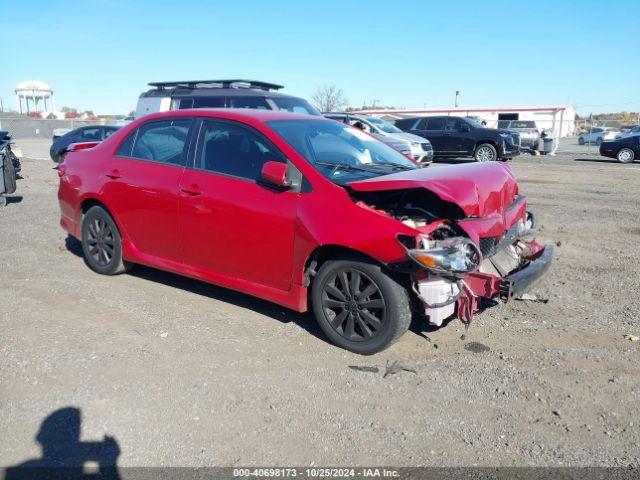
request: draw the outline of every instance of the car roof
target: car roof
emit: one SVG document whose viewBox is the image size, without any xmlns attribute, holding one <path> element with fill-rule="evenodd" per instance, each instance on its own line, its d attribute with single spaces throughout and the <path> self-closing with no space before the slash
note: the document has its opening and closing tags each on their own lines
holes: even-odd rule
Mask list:
<svg viewBox="0 0 640 480">
<path fill-rule="evenodd" d="M 195 97 L 226 97 L 231 96 L 236 97 L 285 98 L 300 98 L 275 91 L 270 91 L 248 88 L 181 88 L 177 87 L 166 89 L 151 89 L 141 94 L 140 97 L 164 97 L 179 98 L 186 97 L 190 98 Z"/>
<path fill-rule="evenodd" d="M 242 121 L 245 120 L 264 123 L 265 122 L 281 120 L 311 120 L 332 121 L 321 116 L 296 113 L 273 110 L 263 110 L 243 108 L 238 109 L 230 108 L 199 108 L 193 109 L 174 110 L 155 113 L 141 117 L 139 120 L 145 121 L 155 119 L 182 117 L 203 117 L 229 119 Z"/>
</svg>

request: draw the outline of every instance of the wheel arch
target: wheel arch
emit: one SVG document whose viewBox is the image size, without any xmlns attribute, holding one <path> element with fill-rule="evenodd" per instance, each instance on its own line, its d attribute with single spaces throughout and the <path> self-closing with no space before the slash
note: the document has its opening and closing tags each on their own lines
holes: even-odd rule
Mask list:
<svg viewBox="0 0 640 480">
<path fill-rule="evenodd" d="M 122 226 L 113 212 L 105 202 L 98 198 L 93 196 L 87 196 L 80 202 L 78 214 L 78 229 L 80 240 L 82 239 L 82 224 L 83 218 L 90 208 L 97 206 L 104 208 L 111 217 L 116 224 L 122 238 L 125 240 L 125 233 Z"/>
<path fill-rule="evenodd" d="M 312 278 L 321 266 L 328 261 L 339 258 L 351 257 L 355 259 L 371 262 L 383 266 L 386 264 L 365 253 L 354 248 L 336 244 L 327 244 L 316 247 L 308 256 L 304 264 L 304 281 L 307 287 L 311 284 Z"/>
</svg>

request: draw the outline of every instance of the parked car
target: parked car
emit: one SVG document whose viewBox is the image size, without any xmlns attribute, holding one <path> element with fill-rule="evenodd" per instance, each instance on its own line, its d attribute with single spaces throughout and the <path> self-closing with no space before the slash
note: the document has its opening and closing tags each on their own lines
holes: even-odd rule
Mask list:
<svg viewBox="0 0 640 480">
<path fill-rule="evenodd" d="M 614 138 L 616 139 L 626 138 L 632 136 L 640 135 L 640 125 L 638 125 L 630 128 L 624 129 L 621 128 L 621 133 Z"/>
<path fill-rule="evenodd" d="M 599 151 L 601 155 L 612 158 L 616 158 L 620 163 L 631 163 L 636 159 L 640 158 L 640 134 L 623 138 L 601 142 Z"/>
<path fill-rule="evenodd" d="M 498 160 L 508 160 L 520 154 L 520 145 L 519 133 L 505 130 L 487 128 L 476 120 L 468 117 L 442 116 L 434 116 L 432 117 L 416 117 L 397 120 L 394 124 L 402 130 L 426 138 L 431 142 L 435 157 L 472 157 L 479 162 Z"/>
<path fill-rule="evenodd" d="M 502 120 L 498 121 L 498 128 L 519 132 L 520 137 L 520 146 L 536 150 L 538 150 L 540 146 L 540 132 L 536 125 L 535 121 L 513 120 Z"/>
<path fill-rule="evenodd" d="M 592 143 L 599 145 L 606 140 L 612 140 L 621 133 L 617 130 L 609 128 L 599 127 L 595 127 L 583 133 L 578 137 L 578 143 L 581 145 Z"/>
<path fill-rule="evenodd" d="M 52 145 L 50 148 L 50 158 L 56 163 L 60 163 L 65 152 L 68 146 L 73 143 L 101 141 L 108 137 L 121 127 L 113 125 L 106 126 L 98 125 L 91 125 L 78 128 L 67 133 L 59 137 L 54 136 Z"/>
<path fill-rule="evenodd" d="M 285 87 L 281 85 L 259 81 L 235 79 L 226 80 L 203 80 L 149 83 L 153 88 L 141 94 L 139 98 L 135 118 L 152 113 L 181 109 L 202 108 L 242 108 L 285 111 L 320 116 L 319 112 L 304 99 L 276 92 Z"/>
<path fill-rule="evenodd" d="M 271 111 L 207 109 L 166 112 L 142 117 L 92 148 L 68 153 L 58 170 L 61 225 L 70 234 L 80 240 L 88 267 L 106 276 L 122 272 L 137 263 L 182 274 L 260 297 L 300 312 L 311 308 L 327 337 L 337 345 L 365 355 L 380 351 L 399 338 L 409 327 L 412 303 L 421 305 L 430 322 L 437 324 L 454 315 L 469 323 L 482 298 L 510 299 L 526 290 L 550 265 L 553 250 L 525 238 L 534 223 L 509 166 L 498 163 L 447 166 L 435 169 L 419 169 L 410 159 L 354 127 L 320 117 Z"/>
<path fill-rule="evenodd" d="M 398 150 L 413 159 L 421 166 L 428 166 L 433 160 L 433 149 L 429 141 L 419 136 L 404 132 L 390 123 L 376 117 L 344 113 L 325 113 L 325 117 L 345 123 L 360 129 L 372 135 L 376 138 Z"/>
</svg>

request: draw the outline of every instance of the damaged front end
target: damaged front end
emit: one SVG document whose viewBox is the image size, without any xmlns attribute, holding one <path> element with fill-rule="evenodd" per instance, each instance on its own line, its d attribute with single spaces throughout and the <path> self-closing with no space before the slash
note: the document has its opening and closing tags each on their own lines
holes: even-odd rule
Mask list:
<svg viewBox="0 0 640 480">
<path fill-rule="evenodd" d="M 524 197 L 519 195 L 517 185 L 509 167 L 494 163 L 453 168 L 447 167 L 412 176 L 400 174 L 385 178 L 377 189 L 374 180 L 351 183 L 353 199 L 388 215 L 416 231 L 415 235 L 398 234 L 397 238 L 406 251 L 409 261 L 390 266 L 410 274 L 413 292 L 422 303 L 429 323 L 440 326 L 444 320 L 454 315 L 468 325 L 484 299 L 507 301 L 522 294 L 547 272 L 553 257 L 552 245 L 542 246 L 531 239 L 535 224 L 534 216 L 527 211 Z"/>
</svg>

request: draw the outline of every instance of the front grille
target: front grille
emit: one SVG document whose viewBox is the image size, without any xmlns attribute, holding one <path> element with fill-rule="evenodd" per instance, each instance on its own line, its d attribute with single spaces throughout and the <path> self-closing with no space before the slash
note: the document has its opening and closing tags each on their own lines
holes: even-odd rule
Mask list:
<svg viewBox="0 0 640 480">
<path fill-rule="evenodd" d="M 422 143 L 421 146 L 424 151 L 431 151 L 432 149 L 432 145 L 429 143 Z"/>
<path fill-rule="evenodd" d="M 495 249 L 498 243 L 498 237 L 485 237 L 479 239 L 480 243 L 480 249 L 482 254 L 485 259 L 491 256 L 495 253 Z"/>
</svg>

